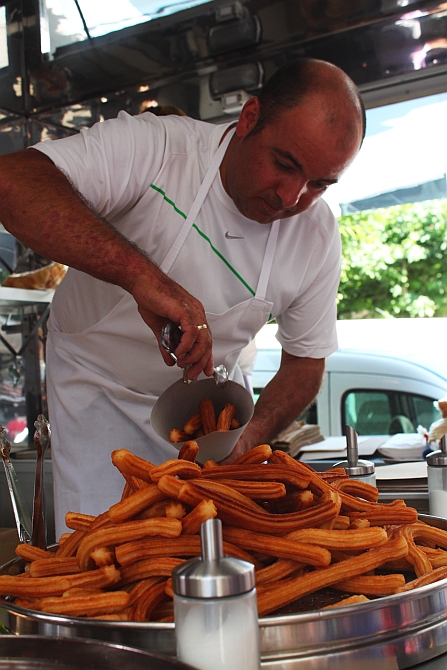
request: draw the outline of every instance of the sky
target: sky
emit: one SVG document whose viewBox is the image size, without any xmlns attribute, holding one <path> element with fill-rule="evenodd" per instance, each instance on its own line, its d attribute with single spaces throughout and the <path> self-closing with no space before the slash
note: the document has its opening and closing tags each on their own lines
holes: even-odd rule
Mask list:
<svg viewBox="0 0 447 670">
<path fill-rule="evenodd" d="M 439 179 L 447 174 L 447 93 L 435 95 L 367 110 L 367 133 L 362 147 L 357 157 L 341 178 L 340 183 L 330 187 L 325 198 L 335 212 L 339 203 L 347 203 L 400 189 L 413 187 L 426 182 Z"/>
<path fill-rule="evenodd" d="M 359 154 L 341 178 L 339 184 L 330 187 L 324 197 L 337 217 L 340 213 L 339 203 L 346 203 L 387 193 L 403 188 L 409 188 L 447 176 L 447 92 L 434 95 L 367 110 L 367 133 Z"/>
</svg>

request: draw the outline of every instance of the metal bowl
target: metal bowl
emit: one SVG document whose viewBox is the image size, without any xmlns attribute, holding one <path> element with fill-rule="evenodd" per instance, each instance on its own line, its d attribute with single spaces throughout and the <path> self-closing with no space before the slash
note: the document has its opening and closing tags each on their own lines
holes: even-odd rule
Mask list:
<svg viewBox="0 0 447 670">
<path fill-rule="evenodd" d="M 170 657 L 157 655 L 150 652 L 93 640 L 58 637 L 0 635 L 0 670 L 52 670 L 192 670 L 191 666 L 186 665 Z"/>
<path fill-rule="evenodd" d="M 326 610 L 322 609 L 305 612 L 294 612 L 291 606 L 290 613 L 259 618 L 262 670 L 363 670 L 376 667 L 382 670 L 394 670 L 407 668 L 440 655 L 447 651 L 447 578 L 416 590 L 381 598 L 364 603 Z M 175 636 L 173 623 L 139 623 L 92 620 L 55 615 L 23 609 L 8 603 L 0 605 L 0 620 L 9 631 L 17 635 L 42 635 L 85 638 L 106 641 L 175 656 Z M 420 514 L 420 519 L 437 527 L 447 529 L 447 521 Z M 20 559 L 15 559 L 0 569 L 0 574 L 20 570 Z"/>
</svg>

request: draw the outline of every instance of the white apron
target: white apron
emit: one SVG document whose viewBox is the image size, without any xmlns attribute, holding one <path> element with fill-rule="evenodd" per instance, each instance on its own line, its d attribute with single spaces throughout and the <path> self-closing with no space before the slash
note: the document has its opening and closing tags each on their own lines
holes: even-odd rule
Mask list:
<svg viewBox="0 0 447 670">
<path fill-rule="evenodd" d="M 97 515 L 119 500 L 125 480 L 111 463 L 111 451 L 124 447 L 156 464 L 178 455 L 178 451 L 155 434 L 150 423 L 151 410 L 159 395 L 183 375 L 178 366 L 168 367 L 162 359 L 155 336 L 141 318 L 132 295 L 126 294 L 108 315 L 92 326 L 78 333 L 65 333 L 53 328 L 48 334 L 47 352 L 48 374 L 47 384 L 53 449 L 52 453 L 57 539 L 65 529 L 64 517 L 67 510 Z M 253 338 L 268 319 L 272 306 L 265 298 L 279 230 L 279 220 L 271 226 L 255 296 L 220 314 L 207 313 L 206 317 L 213 336 L 213 353 L 215 364 L 224 364 L 233 380 L 244 383 L 237 362 L 240 352 Z M 161 269 L 168 274 L 182 247 L 187 241 L 188 234 L 215 177 L 233 133 L 229 132 L 214 155 L 191 209 L 176 239 L 161 265 Z"/>
</svg>

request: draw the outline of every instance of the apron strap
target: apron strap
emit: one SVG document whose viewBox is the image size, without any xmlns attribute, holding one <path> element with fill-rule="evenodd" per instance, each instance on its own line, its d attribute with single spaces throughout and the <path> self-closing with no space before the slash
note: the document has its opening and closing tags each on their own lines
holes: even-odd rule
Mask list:
<svg viewBox="0 0 447 670">
<path fill-rule="evenodd" d="M 212 159 L 204 179 L 201 185 L 185 221 L 176 238 L 172 246 L 161 264 L 160 269 L 166 274 L 168 274 L 182 247 L 191 229 L 191 227 L 205 199 L 217 173 L 224 156 L 229 143 L 234 134 L 234 129 L 229 131 L 218 148 Z"/>
<path fill-rule="evenodd" d="M 270 275 L 275 253 L 279 231 L 280 221 L 276 220 L 272 223 L 265 251 L 264 258 L 258 283 L 256 291 L 256 298 L 264 300 Z"/>
</svg>

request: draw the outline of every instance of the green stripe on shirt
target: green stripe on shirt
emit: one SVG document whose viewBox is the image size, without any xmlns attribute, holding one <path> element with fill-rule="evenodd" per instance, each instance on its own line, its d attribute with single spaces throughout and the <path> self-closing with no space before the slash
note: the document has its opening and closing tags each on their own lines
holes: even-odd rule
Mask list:
<svg viewBox="0 0 447 670">
<path fill-rule="evenodd" d="M 192 223 L 192 228 L 195 229 L 202 238 L 207 241 L 211 249 L 247 289 L 255 297 L 255 292 L 236 270 L 222 254 L 216 249 L 207 235 L 199 229 L 196 223 Z M 179 209 L 172 200 L 167 197 L 165 192 L 154 184 L 151 184 L 151 188 L 162 195 L 164 199 L 174 210 L 177 213 L 185 219 L 187 218 L 186 214 Z"/>
</svg>

